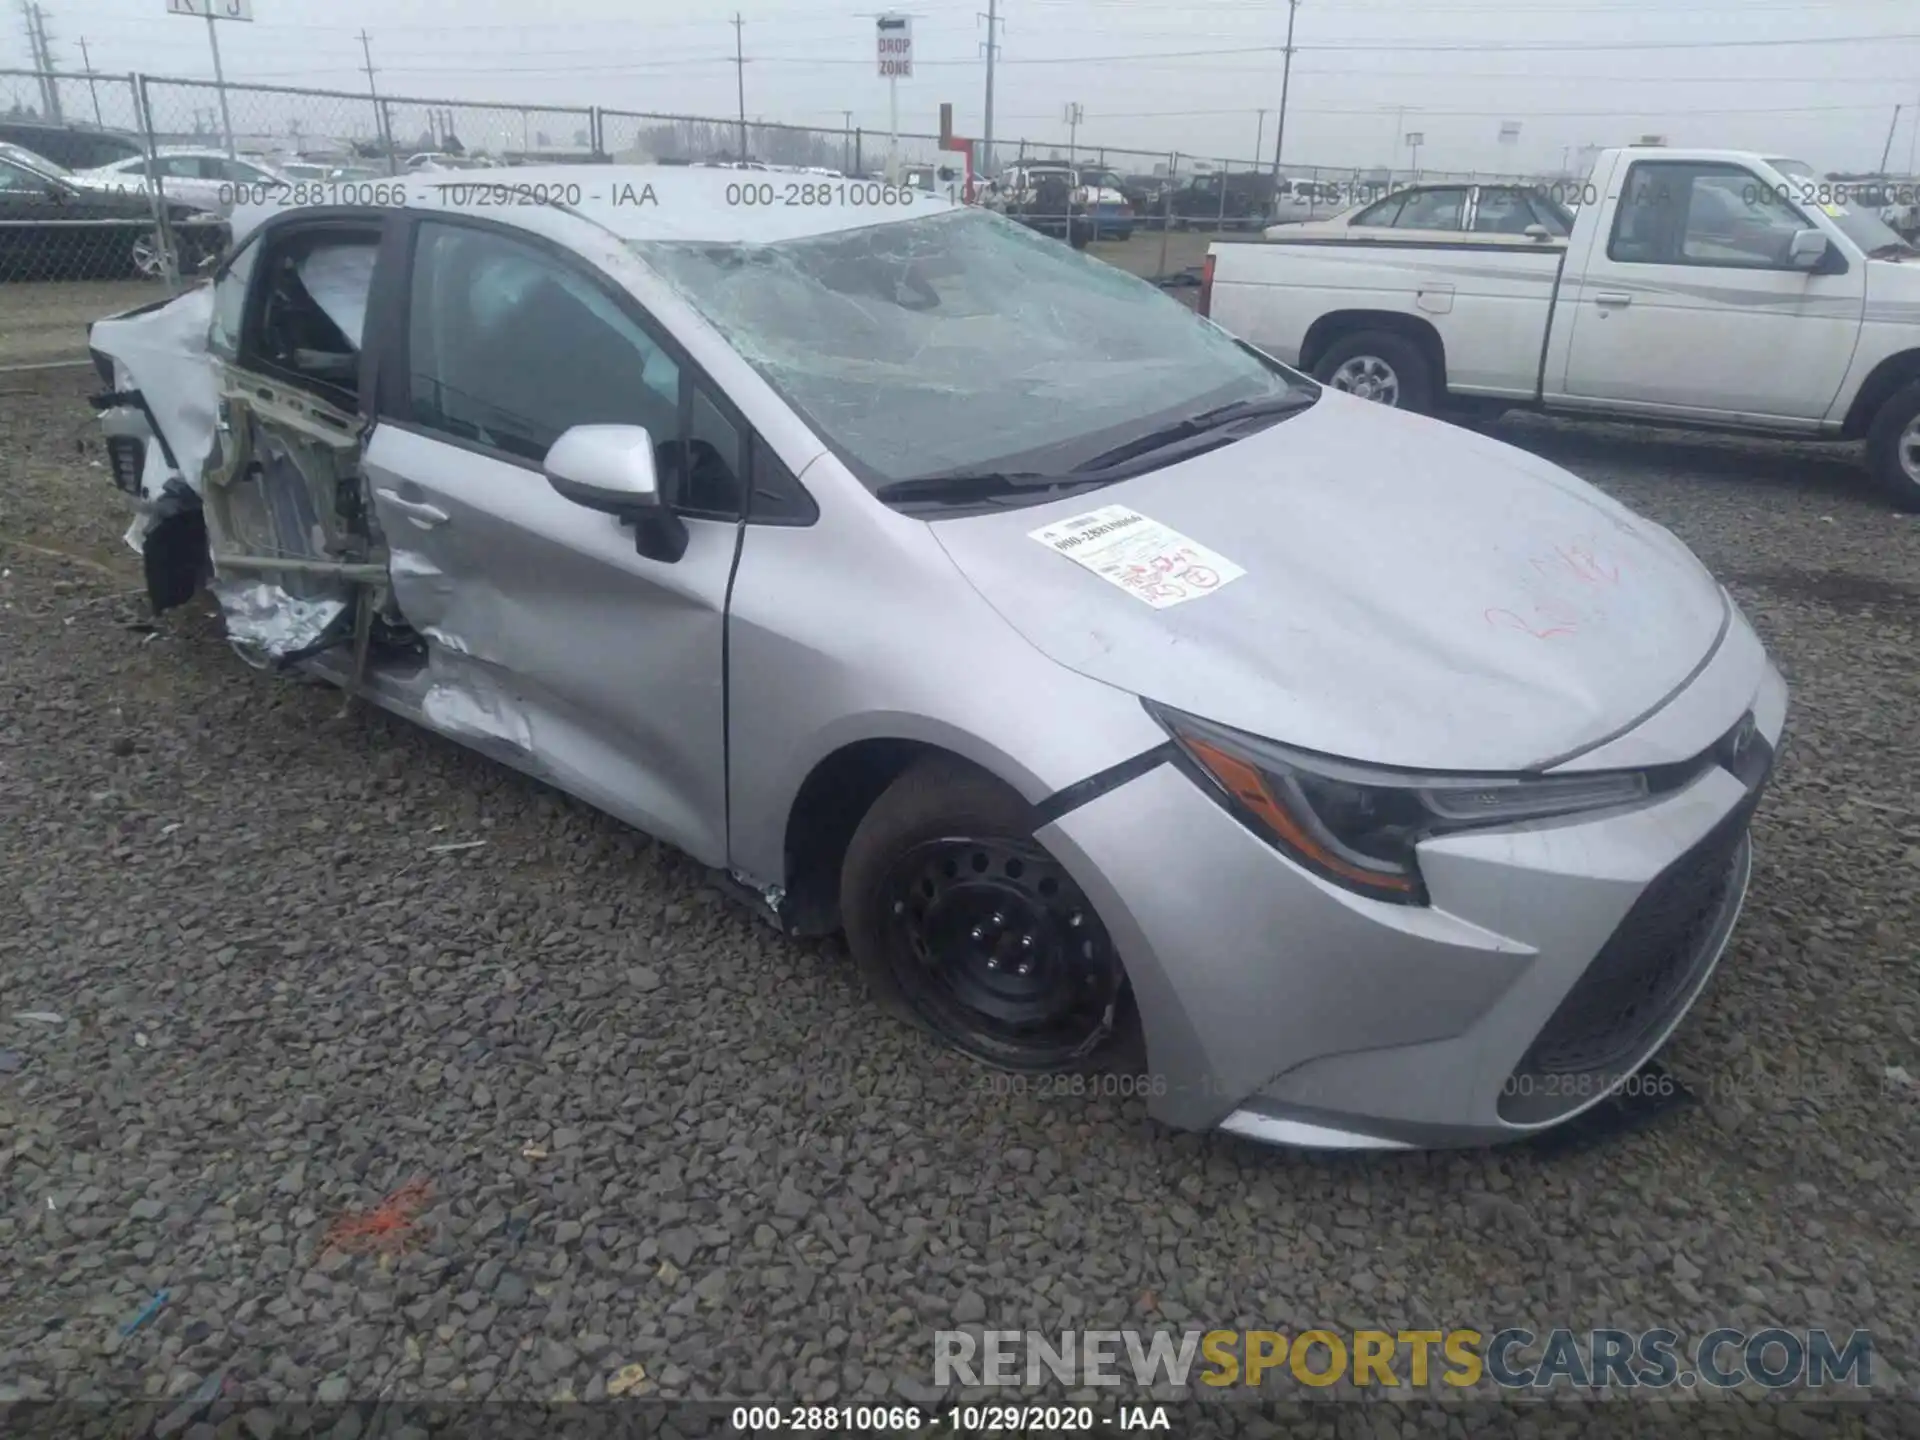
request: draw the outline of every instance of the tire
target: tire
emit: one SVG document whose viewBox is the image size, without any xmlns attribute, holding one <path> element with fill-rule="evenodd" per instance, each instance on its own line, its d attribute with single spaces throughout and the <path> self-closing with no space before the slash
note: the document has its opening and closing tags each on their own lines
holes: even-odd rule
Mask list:
<svg viewBox="0 0 1920 1440">
<path fill-rule="evenodd" d="M 1330 387 L 1400 409 L 1423 414 L 1431 412 L 1434 400 L 1434 379 L 1430 362 L 1415 341 L 1389 331 L 1361 330 L 1338 338 L 1314 366 L 1314 377 Z"/>
<path fill-rule="evenodd" d="M 1121 960 L 1091 904 L 1063 868 L 1033 838 L 1033 809 L 999 781 L 951 757 L 933 757 L 911 766 L 875 801 L 852 837 L 842 868 L 839 903 L 848 946 L 868 988 L 881 1003 L 962 1053 L 997 1069 L 1028 1074 L 1139 1068 L 1145 1051 Z"/>
<path fill-rule="evenodd" d="M 1920 513 L 1920 381 L 1914 381 L 1899 389 L 1883 403 L 1874 418 L 1868 432 L 1867 456 L 1874 478 L 1893 505 L 1907 513 Z"/>
</svg>

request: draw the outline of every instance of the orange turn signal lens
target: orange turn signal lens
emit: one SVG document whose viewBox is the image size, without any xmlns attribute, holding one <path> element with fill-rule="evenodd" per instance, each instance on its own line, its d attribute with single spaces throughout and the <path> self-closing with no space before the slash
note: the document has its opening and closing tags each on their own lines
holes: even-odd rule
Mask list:
<svg viewBox="0 0 1920 1440">
<path fill-rule="evenodd" d="M 1369 869 L 1355 864 L 1327 847 L 1278 800 L 1265 774 L 1254 765 L 1205 740 L 1182 736 L 1184 750 L 1235 800 L 1285 845 L 1330 874 L 1358 888 L 1386 892 L 1400 901 L 1418 892 L 1413 877 Z"/>
</svg>

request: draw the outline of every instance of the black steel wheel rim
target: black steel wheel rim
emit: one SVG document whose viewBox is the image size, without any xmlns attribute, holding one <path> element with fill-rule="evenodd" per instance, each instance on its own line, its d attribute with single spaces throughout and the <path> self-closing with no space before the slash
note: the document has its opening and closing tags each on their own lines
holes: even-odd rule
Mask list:
<svg viewBox="0 0 1920 1440">
<path fill-rule="evenodd" d="M 1040 1069 L 1069 1065 L 1092 1054 L 1113 1030 L 1124 983 L 1124 970 L 1092 906 L 1059 863 L 1032 841 L 1010 837 L 955 837 L 922 842 L 902 852 L 887 871 L 881 887 L 895 973 L 910 1004 L 956 1045 L 981 1058 L 1010 1067 Z"/>
</svg>

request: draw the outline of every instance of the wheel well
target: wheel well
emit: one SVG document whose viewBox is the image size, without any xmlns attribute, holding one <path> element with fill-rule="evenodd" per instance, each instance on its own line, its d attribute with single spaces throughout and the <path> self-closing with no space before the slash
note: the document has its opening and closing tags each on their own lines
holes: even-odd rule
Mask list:
<svg viewBox="0 0 1920 1440">
<path fill-rule="evenodd" d="M 785 832 L 784 854 L 788 888 L 785 907 L 787 929 L 798 935 L 827 935 L 840 927 L 838 904 L 841 866 L 854 832 L 879 795 L 914 762 L 928 755 L 947 753 L 932 745 L 897 739 L 871 739 L 850 744 L 820 760 L 802 783 L 790 809 Z"/>
<path fill-rule="evenodd" d="M 1866 434 L 1882 404 L 1896 391 L 1909 382 L 1920 378 L 1920 350 L 1910 350 L 1888 357 L 1879 363 L 1863 383 L 1850 408 L 1842 429 L 1843 439 L 1858 439 Z"/>
<path fill-rule="evenodd" d="M 1433 325 L 1422 319 L 1393 311 L 1345 310 L 1324 315 L 1312 323 L 1302 343 L 1300 367 L 1310 372 L 1337 340 L 1356 331 L 1377 330 L 1398 334 L 1413 341 L 1433 366 L 1436 396 L 1445 391 L 1445 354 L 1443 341 Z"/>
</svg>

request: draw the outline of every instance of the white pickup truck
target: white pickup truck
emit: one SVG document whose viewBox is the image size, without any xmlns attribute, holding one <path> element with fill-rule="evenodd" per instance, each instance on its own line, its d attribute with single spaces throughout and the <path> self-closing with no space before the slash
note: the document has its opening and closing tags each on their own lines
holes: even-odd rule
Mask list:
<svg viewBox="0 0 1920 1440">
<path fill-rule="evenodd" d="M 1338 388 L 1413 411 L 1528 406 L 1559 413 L 1816 438 L 1866 439 L 1871 470 L 1898 506 L 1920 511 L 1920 254 L 1870 210 L 1851 203 L 1847 184 L 1821 180 L 1802 162 L 1733 151 L 1634 147 L 1604 151 L 1579 194 L 1570 236 L 1537 235 L 1530 247 L 1469 231 L 1419 241 L 1288 234 L 1284 226 L 1260 241 L 1214 243 L 1204 265 L 1200 309 L 1229 332 Z"/>
</svg>

